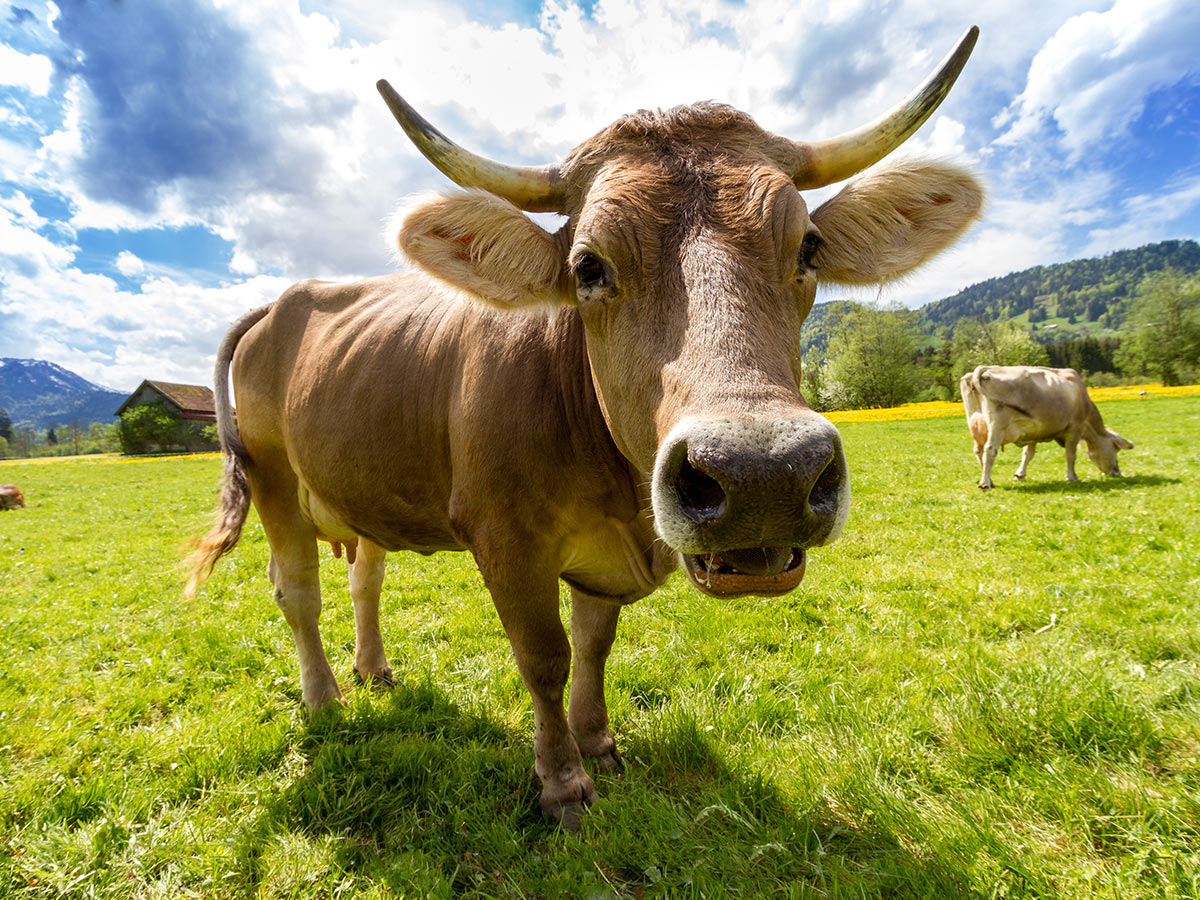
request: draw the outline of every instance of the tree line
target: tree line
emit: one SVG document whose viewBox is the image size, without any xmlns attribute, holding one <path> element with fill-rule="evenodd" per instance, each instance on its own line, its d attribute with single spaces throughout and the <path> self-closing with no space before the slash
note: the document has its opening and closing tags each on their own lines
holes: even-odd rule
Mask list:
<svg viewBox="0 0 1200 900">
<path fill-rule="evenodd" d="M 1044 365 L 1075 368 L 1094 385 L 1154 381 L 1169 385 L 1200 382 L 1200 276 L 1169 270 L 1142 277 L 1125 312 L 1126 325 L 1120 336 L 1086 337 L 1060 342 L 1040 342 L 1027 326 L 1010 320 L 996 321 L 981 317 L 961 319 L 941 338 L 923 334 L 919 311 L 840 301 L 815 308 L 815 321 L 805 336 L 801 387 L 808 402 L 818 409 L 886 407 L 919 400 L 958 399 L 959 377 L 979 365 Z"/>
<path fill-rule="evenodd" d="M 0 407 L 0 458 L 13 457 L 58 456 L 114 452 L 119 446 L 118 425 L 95 422 L 85 422 L 75 419 L 65 423 L 51 425 L 44 430 L 22 425 L 14 425 L 7 411 Z"/>
<path fill-rule="evenodd" d="M 0 407 L 0 459 L 7 457 L 45 457 L 118 452 L 133 454 L 180 450 L 189 452 L 215 450 L 218 446 L 216 426 L 184 421 L 177 412 L 161 403 L 148 403 L 129 408 L 112 424 L 74 420 L 64 424 L 52 424 L 43 430 L 25 426 L 15 426 L 7 412 Z"/>
</svg>

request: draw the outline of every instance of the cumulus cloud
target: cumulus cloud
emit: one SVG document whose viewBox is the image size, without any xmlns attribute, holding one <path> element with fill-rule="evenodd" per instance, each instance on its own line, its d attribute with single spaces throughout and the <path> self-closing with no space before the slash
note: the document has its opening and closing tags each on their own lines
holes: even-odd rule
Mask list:
<svg viewBox="0 0 1200 900">
<path fill-rule="evenodd" d="M 0 44 L 0 84 L 23 88 L 35 95 L 43 96 L 49 92 L 52 72 L 52 62 L 46 57 L 38 54 L 24 54 L 10 47 Z"/>
<path fill-rule="evenodd" d="M 140 275 L 145 272 L 145 265 L 142 260 L 130 251 L 123 251 L 118 254 L 115 265 L 119 272 L 128 277 L 132 277 Z"/>
<path fill-rule="evenodd" d="M 1146 97 L 1156 89 L 1176 84 L 1190 73 L 1200 72 L 1200 59 L 1196 52 L 1196 37 L 1200 32 L 1200 5 L 1190 0 L 1119 0 L 1106 12 L 1087 12 L 1067 20 L 1031 61 L 1024 90 L 996 121 L 1007 130 L 1000 142 L 1010 144 L 1033 139 L 1051 119 L 1065 148 L 1075 158 L 1102 138 L 1121 132 L 1142 113 Z"/>
</svg>

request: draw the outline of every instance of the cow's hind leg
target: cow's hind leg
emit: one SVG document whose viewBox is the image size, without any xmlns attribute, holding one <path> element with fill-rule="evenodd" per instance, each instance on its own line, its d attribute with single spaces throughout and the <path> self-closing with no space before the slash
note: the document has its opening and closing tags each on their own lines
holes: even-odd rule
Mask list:
<svg viewBox="0 0 1200 900">
<path fill-rule="evenodd" d="M 1036 447 L 1034 443 L 1025 444 L 1022 450 L 1022 458 L 1019 466 L 1013 476 L 1015 480 L 1021 481 L 1025 480 L 1027 468 L 1034 456 Z"/>
<path fill-rule="evenodd" d="M 987 490 L 993 488 L 992 475 L 992 471 L 998 450 L 998 445 L 990 437 L 984 446 L 983 453 L 981 479 L 979 486 L 982 490 Z"/>
<path fill-rule="evenodd" d="M 361 537 L 357 542 L 354 562 L 350 564 L 349 582 L 355 617 L 356 640 L 354 669 L 359 678 L 366 684 L 376 687 L 391 687 L 394 683 L 393 674 L 384 652 L 379 622 L 379 604 L 385 569 L 386 550 Z"/>
<path fill-rule="evenodd" d="M 324 650 L 318 624 L 321 606 L 316 528 L 303 517 L 296 499 L 295 482 L 269 483 L 250 473 L 252 493 L 271 551 L 269 571 L 274 588 L 274 597 L 291 630 L 299 658 L 301 694 L 305 707 L 314 712 L 342 697 Z"/>
<path fill-rule="evenodd" d="M 582 754 L 596 759 L 603 771 L 620 772 L 624 768 L 609 726 L 604 690 L 604 669 L 615 635 L 620 609 L 619 605 L 608 603 L 572 590 L 572 626 L 573 664 L 568 709 L 569 724 Z"/>
</svg>

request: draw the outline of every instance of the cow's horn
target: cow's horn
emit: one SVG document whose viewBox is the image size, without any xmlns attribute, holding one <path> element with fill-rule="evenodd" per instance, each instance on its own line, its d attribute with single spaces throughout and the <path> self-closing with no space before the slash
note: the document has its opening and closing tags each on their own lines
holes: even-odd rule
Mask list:
<svg viewBox="0 0 1200 900">
<path fill-rule="evenodd" d="M 539 212 L 561 212 L 565 194 L 564 183 L 556 166 L 524 167 L 505 165 L 474 154 L 454 144 L 411 107 L 384 79 L 377 82 L 377 87 L 391 111 L 408 136 L 424 156 L 449 178 L 460 186 L 479 188 L 506 199 L 524 210 Z"/>
<path fill-rule="evenodd" d="M 874 122 L 849 133 L 824 141 L 795 143 L 797 155 L 791 178 L 798 188 L 809 189 L 825 186 L 848 178 L 877 162 L 898 147 L 928 119 L 948 94 L 974 47 L 979 33 L 978 26 L 971 26 L 938 68 L 919 88 L 892 110 Z"/>
</svg>

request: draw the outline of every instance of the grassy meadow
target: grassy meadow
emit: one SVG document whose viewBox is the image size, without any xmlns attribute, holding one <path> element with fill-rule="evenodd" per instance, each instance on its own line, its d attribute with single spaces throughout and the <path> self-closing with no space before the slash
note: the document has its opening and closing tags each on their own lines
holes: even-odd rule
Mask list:
<svg viewBox="0 0 1200 900">
<path fill-rule="evenodd" d="M 266 580 L 267 547 L 256 521 L 194 601 L 182 598 L 179 545 L 205 529 L 221 464 L 215 457 L 0 463 L 0 483 L 18 483 L 30 507 L 0 517 L 0 896 L 37 898 L 272 897 L 390 897 L 1197 898 L 1200 886 L 1200 397 L 1105 400 L 1102 415 L 1137 446 L 1120 457 L 1125 479 L 1103 479 L 1080 448 L 1080 484 L 1065 482 L 1062 450 L 1043 444 L 1023 485 L 1010 480 L 1021 454 L 1011 446 L 996 462 L 996 490 L 984 494 L 963 418 L 842 422 L 855 499 L 843 540 L 810 554 L 806 581 L 789 597 L 718 602 L 697 593 L 678 572 L 662 590 L 625 611 L 608 670 L 609 710 L 628 771 L 595 779 L 601 795 L 577 836 L 548 827 L 537 811 L 529 701 L 480 578 L 467 554 L 390 556 L 382 628 L 399 686 L 378 694 L 352 684 L 353 620 L 343 563 L 324 551 L 325 641 L 349 704 L 315 719 L 301 712 L 295 650 Z"/>
</svg>

